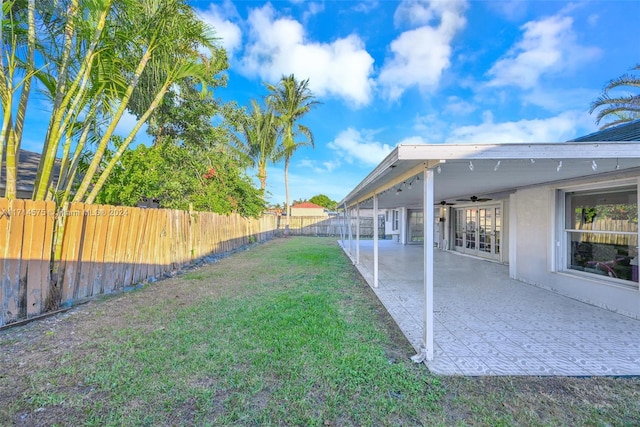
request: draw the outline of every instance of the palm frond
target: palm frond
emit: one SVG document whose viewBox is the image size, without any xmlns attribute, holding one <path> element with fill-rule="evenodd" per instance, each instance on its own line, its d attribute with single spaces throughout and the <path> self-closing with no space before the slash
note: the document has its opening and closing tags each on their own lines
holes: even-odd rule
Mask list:
<svg viewBox="0 0 640 427">
<path fill-rule="evenodd" d="M 611 97 L 610 92 L 624 88 L 640 88 L 640 76 L 629 74 L 625 74 L 608 82 L 604 88 L 601 96 L 591 103 L 589 113 L 591 114 L 599 109 L 596 119 L 596 124 L 600 124 L 603 119 L 613 116 L 616 119 L 601 126 L 602 130 L 619 124 L 640 118 L 640 94 L 631 94 L 624 96 L 619 96 Z M 640 71 L 640 64 L 631 68 L 631 71 Z"/>
</svg>

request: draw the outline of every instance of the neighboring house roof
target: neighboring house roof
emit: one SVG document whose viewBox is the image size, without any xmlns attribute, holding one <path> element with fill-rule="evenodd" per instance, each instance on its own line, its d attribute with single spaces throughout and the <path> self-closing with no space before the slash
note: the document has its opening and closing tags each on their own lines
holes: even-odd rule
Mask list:
<svg viewBox="0 0 640 427">
<path fill-rule="evenodd" d="M 291 208 L 295 208 L 312 209 L 324 209 L 324 207 L 310 202 L 304 202 L 302 203 L 301 203 L 291 206 Z"/>
<path fill-rule="evenodd" d="M 577 138 L 567 142 L 586 142 L 609 141 L 640 141 L 640 119 L 639 119 L 616 126 Z"/>
<path fill-rule="evenodd" d="M 41 155 L 40 153 L 24 150 L 20 150 L 18 160 L 18 174 L 16 186 L 19 192 L 25 192 L 31 194 L 33 190 Z M 3 157 L 2 162 L 2 173 L 0 179 L 0 188 L 2 191 L 2 195 L 4 195 L 4 190 L 6 187 L 6 179 L 5 160 Z M 53 178 L 56 179 L 59 174 L 60 164 L 59 159 L 54 163 Z"/>
</svg>

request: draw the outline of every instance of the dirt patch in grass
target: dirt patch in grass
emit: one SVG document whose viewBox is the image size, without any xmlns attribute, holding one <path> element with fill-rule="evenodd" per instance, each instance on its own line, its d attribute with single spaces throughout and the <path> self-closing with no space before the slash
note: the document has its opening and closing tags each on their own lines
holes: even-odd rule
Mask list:
<svg viewBox="0 0 640 427">
<path fill-rule="evenodd" d="M 291 238 L 272 241 L 171 279 L 163 280 L 133 292 L 102 298 L 49 318 L 0 332 L 0 425 L 36 426 L 63 425 L 426 425 L 640 425 L 640 380 L 636 378 L 490 377 L 438 377 L 408 360 L 415 351 L 332 239 Z"/>
</svg>

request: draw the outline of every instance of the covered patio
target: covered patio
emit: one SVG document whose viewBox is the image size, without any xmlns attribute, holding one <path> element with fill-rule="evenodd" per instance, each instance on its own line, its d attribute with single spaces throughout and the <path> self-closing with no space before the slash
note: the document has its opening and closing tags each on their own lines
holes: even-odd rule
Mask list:
<svg viewBox="0 0 640 427">
<path fill-rule="evenodd" d="M 434 254 L 434 359 L 425 361 L 431 372 L 448 375 L 553 375 L 576 376 L 607 375 L 640 375 L 640 321 L 560 295 L 556 293 L 509 278 L 508 266 L 451 252 L 436 250 Z M 414 348 L 419 351 L 423 335 L 423 245 L 403 245 L 387 240 L 379 241 L 379 271 L 378 288 L 371 287 Z M 373 240 L 362 240 L 360 244 L 360 263 L 355 266 L 371 286 L 373 278 Z M 357 242 L 344 240 L 345 249 Z"/>
</svg>

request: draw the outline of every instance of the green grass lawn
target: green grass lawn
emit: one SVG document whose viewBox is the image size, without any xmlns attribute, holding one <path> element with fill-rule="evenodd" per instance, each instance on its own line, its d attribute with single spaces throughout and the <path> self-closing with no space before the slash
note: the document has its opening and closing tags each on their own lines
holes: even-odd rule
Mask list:
<svg viewBox="0 0 640 427">
<path fill-rule="evenodd" d="M 290 238 L 275 240 L 176 278 L 149 285 L 142 290 L 89 304 L 51 322 L 42 321 L 0 333 L 0 402 L 0 425 L 310 425 L 331 426 L 358 425 L 640 425 L 640 382 L 636 379 L 592 378 L 483 378 L 439 377 L 430 374 L 425 366 L 411 363 L 412 348 L 332 239 Z"/>
</svg>

